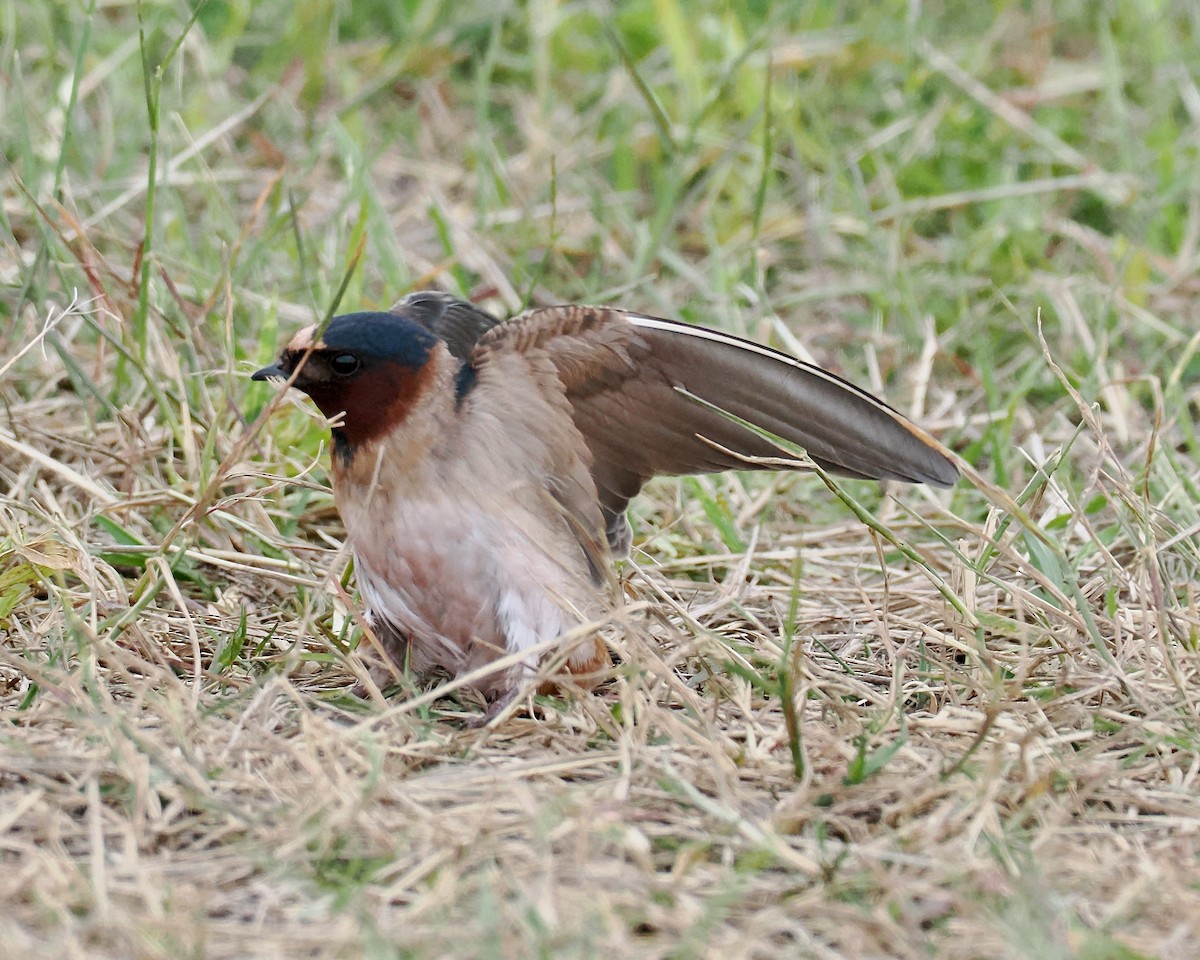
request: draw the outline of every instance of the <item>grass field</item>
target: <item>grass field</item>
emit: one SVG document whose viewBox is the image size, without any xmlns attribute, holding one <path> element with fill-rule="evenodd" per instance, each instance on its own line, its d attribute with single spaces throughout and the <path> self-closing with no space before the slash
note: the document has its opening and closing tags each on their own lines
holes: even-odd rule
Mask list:
<svg viewBox="0 0 1200 960">
<path fill-rule="evenodd" d="M 184 2 L 3 0 L 0 16 L 0 694 L 0 957 L 249 957 L 1192 958 L 1200 954 L 1200 25 L 1191 0 L 1036 3 L 686 3 L 209 0 L 193 16 Z M 309 405 L 247 379 L 298 326 L 433 286 L 504 311 L 561 301 L 606 302 L 717 326 L 809 356 L 884 395 L 948 443 L 978 475 L 945 492 L 844 482 L 840 499 L 812 475 L 658 480 L 634 506 L 635 553 L 621 568 L 630 610 L 614 644 L 613 677 L 592 694 L 538 700 L 490 730 L 466 727 L 479 705 L 455 694 L 355 700 L 355 593 L 327 483 L 327 432 Z"/>
</svg>

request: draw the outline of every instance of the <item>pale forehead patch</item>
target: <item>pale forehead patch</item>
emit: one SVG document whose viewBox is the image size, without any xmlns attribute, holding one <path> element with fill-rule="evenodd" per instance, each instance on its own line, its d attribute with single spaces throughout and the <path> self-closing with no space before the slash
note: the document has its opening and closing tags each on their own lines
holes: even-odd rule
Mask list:
<svg viewBox="0 0 1200 960">
<path fill-rule="evenodd" d="M 313 336 L 316 330 L 316 324 L 304 328 L 298 331 L 289 342 L 286 349 L 289 352 L 299 352 L 308 350 L 310 347 L 314 349 L 324 349 L 324 344 L 320 341 L 313 343 Z"/>
</svg>

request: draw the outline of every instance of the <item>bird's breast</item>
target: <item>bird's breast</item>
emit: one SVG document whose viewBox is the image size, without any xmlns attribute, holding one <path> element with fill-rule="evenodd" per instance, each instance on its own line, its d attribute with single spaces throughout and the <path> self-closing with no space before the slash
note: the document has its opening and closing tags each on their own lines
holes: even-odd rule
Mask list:
<svg viewBox="0 0 1200 960">
<path fill-rule="evenodd" d="M 480 643 L 502 653 L 507 643 L 495 614 L 497 596 L 507 588 L 502 575 L 496 570 L 494 560 L 495 524 L 446 504 L 417 501 L 351 533 L 359 588 L 374 617 L 398 632 L 408 641 L 416 670 L 439 666 L 456 673 L 464 668 L 473 646 Z"/>
<path fill-rule="evenodd" d="M 411 665 L 418 673 L 437 666 L 459 676 L 508 654 L 525 651 L 554 639 L 595 614 L 597 595 L 577 546 L 568 538 L 561 514 L 551 509 L 540 509 L 532 491 L 484 481 L 466 483 L 452 474 L 405 474 L 403 484 L 382 465 L 375 470 L 375 483 L 343 483 L 334 489 L 356 560 L 356 577 L 365 603 L 375 621 L 394 631 L 407 642 Z M 479 684 L 487 690 L 507 689 L 512 673 Z M 526 665 L 536 666 L 536 655 Z"/>
</svg>

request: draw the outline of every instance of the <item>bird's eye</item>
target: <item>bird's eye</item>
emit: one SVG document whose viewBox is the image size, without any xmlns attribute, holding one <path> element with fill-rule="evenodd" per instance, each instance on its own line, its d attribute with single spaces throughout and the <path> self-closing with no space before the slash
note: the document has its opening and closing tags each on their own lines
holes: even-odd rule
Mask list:
<svg viewBox="0 0 1200 960">
<path fill-rule="evenodd" d="M 347 353 L 342 353 L 333 356 L 329 362 L 330 369 L 336 374 L 340 376 L 350 376 L 358 370 L 360 363 L 358 357 L 353 354 Z"/>
</svg>

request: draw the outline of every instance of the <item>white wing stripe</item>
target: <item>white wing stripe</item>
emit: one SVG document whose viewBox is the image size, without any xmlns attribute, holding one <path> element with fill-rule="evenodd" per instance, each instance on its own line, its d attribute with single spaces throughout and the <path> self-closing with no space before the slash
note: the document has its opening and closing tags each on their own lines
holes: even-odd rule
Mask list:
<svg viewBox="0 0 1200 960">
<path fill-rule="evenodd" d="M 799 360 L 784 353 L 739 337 L 702 327 L 628 313 L 627 318 L 634 326 L 679 334 L 718 343 L 753 353 L 798 369 L 849 391 L 890 415 L 896 415 L 896 411 L 865 390 L 819 366 Z"/>
</svg>

